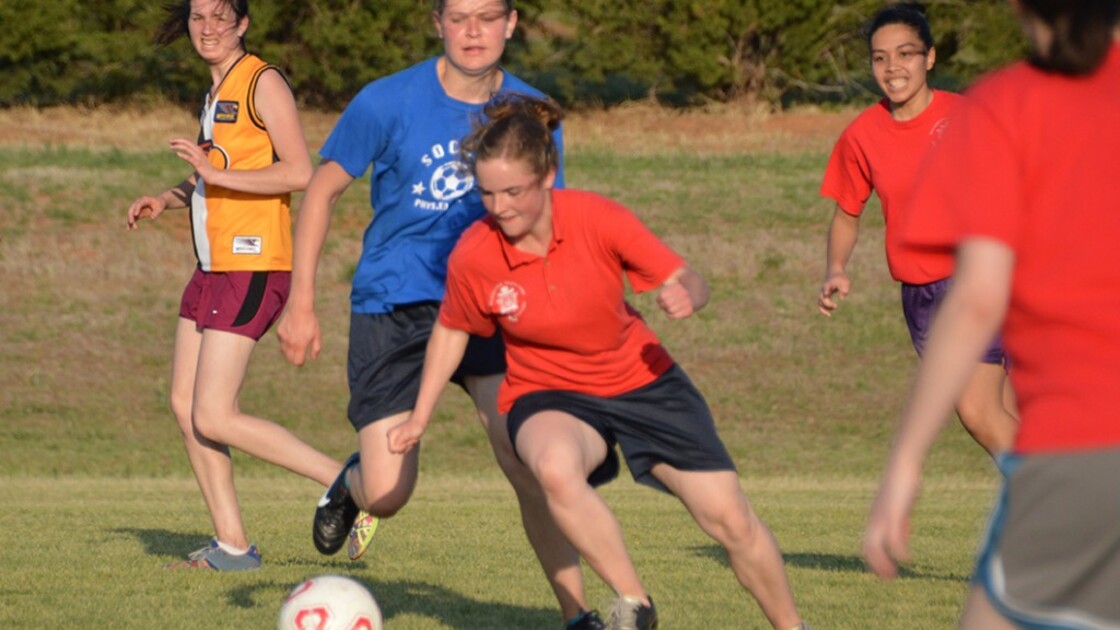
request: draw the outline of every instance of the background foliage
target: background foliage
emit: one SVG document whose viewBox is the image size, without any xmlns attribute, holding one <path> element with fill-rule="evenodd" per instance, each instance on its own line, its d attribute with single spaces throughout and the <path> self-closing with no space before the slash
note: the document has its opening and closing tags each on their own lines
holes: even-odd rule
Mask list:
<svg viewBox="0 0 1120 630">
<path fill-rule="evenodd" d="M 869 97 L 862 24 L 885 4 L 880 0 L 525 0 L 517 3 L 522 24 L 507 53 L 507 67 L 571 106 L 610 104 L 634 98 L 650 98 L 675 105 L 753 99 L 779 106 L 800 101 L 844 101 Z M 150 41 L 163 16 L 160 4 L 138 0 L 4 0 L 0 10 L 0 105 L 96 104 L 157 98 L 192 103 L 208 78 L 185 38 L 162 50 Z M 286 69 L 300 99 L 308 105 L 337 111 L 363 84 L 440 52 L 440 42 L 432 35 L 429 0 L 257 0 L 251 4 L 253 22 L 247 40 L 250 49 Z M 930 0 L 925 2 L 938 44 L 940 85 L 958 89 L 986 70 L 1023 54 L 1023 43 L 1005 0 Z"/>
</svg>

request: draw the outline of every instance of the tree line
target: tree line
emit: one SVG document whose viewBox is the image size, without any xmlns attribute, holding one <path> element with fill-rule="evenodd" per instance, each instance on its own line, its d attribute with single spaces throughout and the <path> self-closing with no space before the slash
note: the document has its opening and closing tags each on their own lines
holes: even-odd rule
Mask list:
<svg viewBox="0 0 1120 630">
<path fill-rule="evenodd" d="M 519 28 L 506 53 L 505 67 L 572 107 L 607 105 L 631 99 L 653 99 L 673 106 L 755 99 L 780 107 L 795 102 L 842 102 L 869 99 L 873 93 L 862 26 L 885 2 L 875 0 L 518 0 Z M 0 106 L 74 104 L 92 105 L 153 99 L 194 104 L 210 79 L 185 38 L 162 50 L 151 39 L 164 14 L 160 3 L 144 0 L 2 0 L 0 8 Z M 363 84 L 441 52 L 432 27 L 430 0 L 253 0 L 246 48 L 285 70 L 302 105 L 331 110 L 341 109 Z M 932 81 L 941 87 L 959 90 L 985 71 L 1022 55 L 1025 44 L 1005 0 L 926 0 L 925 5 L 937 42 L 938 64 Z"/>
</svg>

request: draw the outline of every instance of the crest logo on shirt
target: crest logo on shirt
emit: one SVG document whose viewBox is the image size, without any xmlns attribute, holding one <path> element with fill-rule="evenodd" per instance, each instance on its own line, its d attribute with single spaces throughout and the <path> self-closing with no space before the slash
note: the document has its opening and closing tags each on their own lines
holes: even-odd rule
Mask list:
<svg viewBox="0 0 1120 630">
<path fill-rule="evenodd" d="M 949 124 L 949 117 L 944 117 L 935 122 L 931 128 L 929 133 L 931 141 L 931 146 L 936 146 L 942 138 Z"/>
<path fill-rule="evenodd" d="M 527 293 L 522 286 L 512 281 L 505 281 L 496 285 L 491 292 L 489 301 L 490 311 L 512 323 L 516 323 L 525 310 L 526 306 L 525 298 Z"/>
<path fill-rule="evenodd" d="M 239 106 L 238 101 L 218 101 L 214 109 L 214 123 L 234 123 L 238 120 Z"/>
</svg>

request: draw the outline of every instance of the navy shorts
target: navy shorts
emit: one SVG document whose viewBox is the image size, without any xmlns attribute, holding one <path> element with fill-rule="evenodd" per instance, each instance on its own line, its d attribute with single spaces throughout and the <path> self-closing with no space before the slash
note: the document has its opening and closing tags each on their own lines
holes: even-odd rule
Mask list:
<svg viewBox="0 0 1120 630">
<path fill-rule="evenodd" d="M 682 369 L 675 366 L 647 386 L 613 397 L 600 397 L 570 391 L 548 390 L 525 394 L 515 401 L 508 415 L 508 428 L 512 444 L 516 444 L 516 436 L 522 425 L 536 414 L 545 411 L 558 411 L 570 414 L 594 428 L 608 445 L 606 459 L 589 475 L 588 482 L 594 486 L 604 485 L 618 476 L 620 464 L 615 445 L 620 446 L 632 476 L 637 482 L 665 492 L 670 491 L 649 472 L 656 463 L 663 463 L 682 471 L 736 471 L 735 465 L 719 437 L 708 405 Z"/>
<path fill-rule="evenodd" d="M 348 361 L 348 377 L 350 393 L 348 418 L 357 431 L 378 420 L 411 410 L 418 395 L 426 347 L 439 312 L 439 303 L 421 303 L 401 307 L 384 314 L 351 313 Z M 463 388 L 465 376 L 484 376 L 504 373 L 506 368 L 504 344 L 499 333 L 489 338 L 471 336 L 464 358 L 451 380 Z"/>
<path fill-rule="evenodd" d="M 926 342 L 934 315 L 950 285 L 950 278 L 926 284 L 918 285 L 903 283 L 901 289 L 901 298 L 903 310 L 913 345 L 919 357 L 923 356 Z M 1005 364 L 1006 358 L 1001 339 L 998 333 L 981 359 L 983 363 L 999 365 Z"/>
</svg>

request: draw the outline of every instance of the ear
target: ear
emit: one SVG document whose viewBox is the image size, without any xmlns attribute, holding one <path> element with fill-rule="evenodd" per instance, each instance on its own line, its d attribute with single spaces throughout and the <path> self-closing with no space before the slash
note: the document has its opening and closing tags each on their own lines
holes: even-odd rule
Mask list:
<svg viewBox="0 0 1120 630">
<path fill-rule="evenodd" d="M 444 39 L 444 35 L 441 22 L 441 17 L 438 11 L 432 11 L 432 18 L 433 22 L 437 35 L 440 40 Z"/>
<path fill-rule="evenodd" d="M 244 16 L 238 25 L 238 30 L 237 34 L 239 38 L 243 38 L 248 29 L 250 21 L 249 16 Z"/>
<path fill-rule="evenodd" d="M 513 34 L 518 21 L 518 14 L 516 9 L 510 11 L 510 13 L 507 19 L 507 25 L 504 39 L 509 40 Z"/>
<path fill-rule="evenodd" d="M 936 47 L 931 47 L 928 53 L 926 63 L 926 68 L 927 72 L 933 69 L 936 61 Z"/>
<path fill-rule="evenodd" d="M 554 186 L 555 180 L 557 175 L 557 171 L 555 168 L 550 170 L 548 174 L 546 174 L 542 180 L 542 187 L 546 190 L 551 190 Z"/>
</svg>

